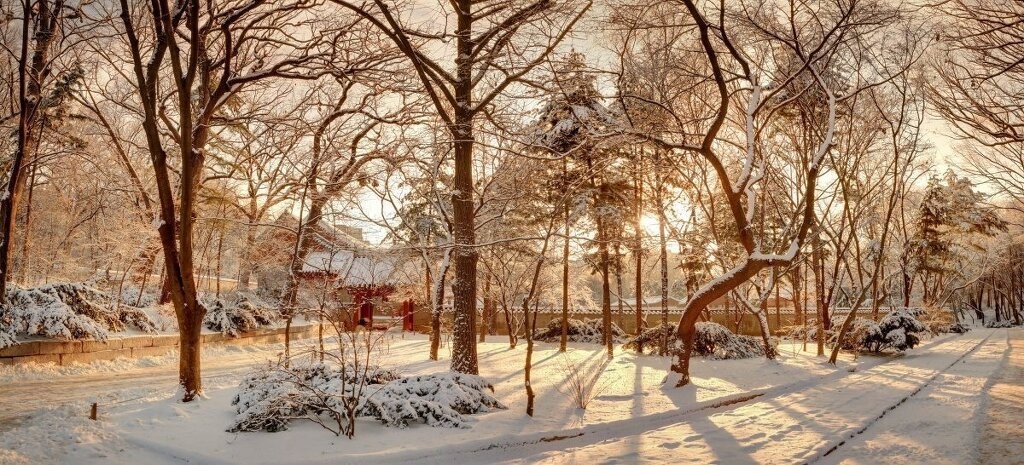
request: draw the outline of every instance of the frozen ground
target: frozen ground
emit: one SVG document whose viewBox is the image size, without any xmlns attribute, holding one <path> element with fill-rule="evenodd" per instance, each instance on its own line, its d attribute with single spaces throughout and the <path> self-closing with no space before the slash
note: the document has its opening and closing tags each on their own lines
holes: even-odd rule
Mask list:
<svg viewBox="0 0 1024 465">
<path fill-rule="evenodd" d="M 131 363 L 87 366 L 63 373 L 44 368 L 0 373 L 0 418 L 0 463 L 386 463 L 620 463 L 655 462 L 726 463 L 879 463 L 969 463 L 977 460 L 978 432 L 986 421 L 986 388 L 993 383 L 1007 353 L 1007 330 L 976 330 L 959 337 L 942 336 L 901 357 L 865 357 L 842 360 L 838 369 L 786 345 L 777 363 L 760 359 L 732 361 L 694 360 L 694 385 L 678 390 L 663 383 L 668 360 L 621 352 L 608 362 L 599 346 L 575 345 L 567 356 L 558 354 L 554 345 L 540 344 L 535 357 L 534 387 L 538 392 L 537 416 L 526 417 L 522 377 L 523 347 L 511 350 L 497 338 L 480 346 L 481 374 L 495 384 L 496 396 L 511 408 L 475 416 L 472 429 L 439 429 L 423 426 L 392 430 L 366 420 L 358 423 L 355 440 L 340 439 L 312 424 L 299 424 L 282 433 L 225 433 L 234 415 L 230 400 L 240 376 L 250 367 L 277 355 L 280 345 L 210 352 L 205 362 L 207 397 L 194 405 L 174 402 L 175 364 L 172 357 Z M 448 360 L 427 361 L 424 338 L 393 339 L 384 362 L 409 374 L 445 370 Z M 561 391 L 567 364 L 602 371 L 598 394 L 584 414 L 573 407 L 569 393 Z M 88 402 L 99 400 L 101 422 L 85 419 Z"/>
</svg>

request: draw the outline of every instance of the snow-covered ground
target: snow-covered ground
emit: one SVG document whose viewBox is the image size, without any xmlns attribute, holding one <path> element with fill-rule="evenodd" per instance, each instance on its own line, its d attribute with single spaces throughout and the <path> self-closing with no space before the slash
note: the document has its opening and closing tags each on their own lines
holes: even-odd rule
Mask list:
<svg viewBox="0 0 1024 465">
<path fill-rule="evenodd" d="M 668 359 L 621 352 L 609 361 L 600 346 L 577 344 L 565 355 L 557 353 L 557 345 L 540 344 L 535 354 L 534 387 L 538 392 L 536 416 L 526 417 L 522 370 L 524 347 L 513 349 L 497 338 L 480 345 L 481 374 L 495 385 L 495 396 L 510 408 L 476 415 L 469 429 L 444 429 L 418 425 L 406 429 L 386 428 L 369 420 L 358 422 L 355 439 L 339 438 L 311 423 L 296 423 L 287 431 L 276 433 L 227 433 L 235 412 L 230 403 L 242 375 L 253 366 L 278 356 L 280 345 L 210 350 L 204 360 L 206 396 L 202 401 L 184 405 L 174 400 L 176 360 L 168 357 L 139 361 L 88 365 L 72 369 L 37 368 L 0 370 L 0 463 L 358 463 L 635 463 L 640 462 L 739 463 L 878 463 L 884 457 L 887 463 L 964 463 L 976 460 L 977 433 L 986 405 L 984 390 L 1002 365 L 1007 348 L 1006 330 L 977 329 L 963 336 L 941 336 L 900 357 L 843 358 L 837 369 L 792 345 L 783 345 L 779 361 L 694 359 L 692 385 L 679 390 L 664 383 Z M 448 360 L 427 361 L 427 341 L 420 336 L 393 340 L 381 363 L 410 375 L 446 370 Z M 585 412 L 575 408 L 564 384 L 568 365 L 601 371 L 596 395 Z M 100 422 L 86 419 L 89 402 L 100 402 Z"/>
</svg>

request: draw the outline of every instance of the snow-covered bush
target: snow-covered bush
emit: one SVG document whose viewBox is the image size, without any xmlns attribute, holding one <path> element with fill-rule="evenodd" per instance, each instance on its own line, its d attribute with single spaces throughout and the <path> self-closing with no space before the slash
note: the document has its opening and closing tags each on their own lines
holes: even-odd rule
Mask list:
<svg viewBox="0 0 1024 465">
<path fill-rule="evenodd" d="M 121 291 L 120 298 L 122 304 L 132 306 L 143 307 L 151 307 L 156 305 L 159 297 L 150 292 L 145 292 L 135 286 L 125 285 Z"/>
<path fill-rule="evenodd" d="M 422 421 L 430 426 L 468 428 L 469 424 L 463 415 L 489 411 L 493 409 L 507 408 L 491 395 L 493 387 L 480 376 L 453 372 L 440 373 L 401 378 L 382 385 L 370 386 L 366 392 L 366 400 L 358 411 L 359 416 L 369 416 L 377 419 L 387 426 L 405 427 L 413 422 Z"/>
<path fill-rule="evenodd" d="M 762 340 L 757 337 L 742 335 L 736 335 L 724 326 L 713 322 L 697 322 L 695 329 L 693 354 L 719 359 L 736 359 L 760 357 L 765 355 L 765 348 Z M 624 348 L 636 350 L 638 346 L 642 346 L 645 353 L 654 354 L 659 350 L 661 338 L 668 334 L 669 353 L 675 353 L 682 348 L 676 334 L 676 325 L 666 324 L 644 330 L 641 334 L 627 342 Z"/>
<path fill-rule="evenodd" d="M 204 323 L 207 328 L 236 338 L 240 333 L 254 330 L 262 326 L 270 325 L 277 319 L 277 315 L 271 310 L 256 306 L 244 296 L 240 296 L 232 304 L 227 305 L 221 300 L 216 300 L 210 305 L 204 318 Z"/>
<path fill-rule="evenodd" d="M 624 345 L 625 349 L 637 351 L 638 349 L 642 349 L 644 353 L 651 354 L 658 353 L 663 341 L 667 342 L 668 347 L 671 348 L 676 345 L 676 325 L 665 323 L 654 327 L 646 328 L 637 335 L 629 339 Z"/>
<path fill-rule="evenodd" d="M 319 362 L 300 364 L 294 364 L 287 367 L 279 364 L 269 364 L 246 376 L 240 384 L 239 392 L 233 397 L 232 404 L 236 406 L 236 419 L 228 431 L 264 431 L 273 432 L 286 430 L 291 419 L 306 418 L 312 419 L 329 411 L 343 411 L 341 402 L 346 394 L 351 396 L 356 387 L 363 385 L 382 384 L 399 378 L 398 373 L 374 366 L 358 369 L 350 364 L 344 368 Z"/>
<path fill-rule="evenodd" d="M 806 326 L 802 325 L 794 325 L 780 328 L 777 333 L 781 335 L 781 338 L 794 341 L 802 341 L 806 339 L 808 341 L 815 341 L 817 337 L 817 327 L 810 325 Z M 824 336 L 825 341 L 833 341 L 835 338 L 835 329 L 826 330 Z"/>
<path fill-rule="evenodd" d="M 935 328 L 935 332 L 940 334 L 945 333 L 963 334 L 968 332 L 971 328 L 961 323 L 954 323 L 947 326 Z"/>
<path fill-rule="evenodd" d="M 985 328 L 1010 328 L 1016 326 L 1013 320 L 1002 320 L 1000 321 L 990 321 L 985 323 Z"/>
<path fill-rule="evenodd" d="M 104 292 L 80 283 L 59 283 L 29 289 L 13 288 L 8 290 L 7 305 L 0 309 L 0 347 L 14 345 L 19 334 L 65 339 L 79 339 L 83 338 L 106 339 L 111 331 L 120 332 L 131 326 L 145 332 L 156 332 L 156 326 L 146 313 L 138 308 L 126 305 L 111 306 L 112 298 Z"/>
<path fill-rule="evenodd" d="M 898 309 L 889 313 L 877 323 L 869 319 L 858 318 L 842 340 L 841 348 L 848 350 L 868 351 L 876 353 L 890 349 L 900 352 L 914 348 L 920 341 L 918 334 L 927 332 L 928 328 L 914 317 L 912 313 L 905 309 Z"/>
<path fill-rule="evenodd" d="M 713 322 L 696 322 L 693 350 L 695 354 L 718 359 L 739 359 L 765 356 L 765 349 L 764 344 L 760 338 L 751 336 L 737 335 L 724 326 Z"/>
<path fill-rule="evenodd" d="M 857 318 L 852 322 L 850 327 L 843 336 L 842 341 L 839 342 L 841 350 L 855 351 L 868 350 L 865 346 L 865 342 L 871 333 L 879 333 L 878 323 L 870 319 L 864 318 Z M 833 331 L 826 332 L 827 336 L 826 342 L 829 347 L 833 347 L 837 344 L 838 334 L 838 326 L 836 326 Z"/>
<path fill-rule="evenodd" d="M 285 430 L 293 419 L 305 419 L 315 422 L 337 434 L 348 433 L 344 425 L 348 423 L 349 416 L 374 418 L 388 426 L 403 427 L 418 421 L 437 427 L 469 427 L 464 415 L 505 407 L 488 393 L 494 389 L 480 376 L 449 372 L 401 378 L 396 372 L 373 366 L 361 367 L 314 362 L 287 367 L 280 365 L 269 365 L 245 377 L 232 403 L 236 408 L 236 419 L 228 431 L 264 431 L 273 432 Z"/>
<path fill-rule="evenodd" d="M 588 319 L 584 320 L 572 319 L 568 319 L 567 335 L 569 342 L 590 343 L 599 344 L 603 343 L 602 329 L 603 325 L 602 321 L 598 319 Z M 550 321 L 546 327 L 538 331 L 535 335 L 536 340 L 547 342 L 554 342 L 560 340 L 561 336 L 561 319 L 555 319 Z M 612 323 L 612 330 L 613 340 L 618 342 L 625 338 L 627 335 L 618 325 Z"/>
</svg>

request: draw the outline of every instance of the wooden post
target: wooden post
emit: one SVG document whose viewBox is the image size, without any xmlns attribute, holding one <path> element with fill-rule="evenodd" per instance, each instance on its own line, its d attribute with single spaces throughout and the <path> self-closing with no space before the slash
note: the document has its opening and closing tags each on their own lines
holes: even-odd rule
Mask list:
<svg viewBox="0 0 1024 465">
<path fill-rule="evenodd" d="M 96 421 L 97 419 L 97 414 L 98 406 L 95 402 L 91 404 L 90 416 L 89 414 L 90 421 L 91 420 Z"/>
</svg>

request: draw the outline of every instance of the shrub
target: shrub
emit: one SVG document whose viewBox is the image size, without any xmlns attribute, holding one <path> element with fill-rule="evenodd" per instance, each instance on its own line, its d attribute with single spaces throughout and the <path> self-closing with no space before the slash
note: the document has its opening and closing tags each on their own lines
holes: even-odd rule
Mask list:
<svg viewBox="0 0 1024 465">
<path fill-rule="evenodd" d="M 816 341 L 817 335 L 817 327 L 813 325 L 809 325 L 805 326 L 801 325 L 794 325 L 780 328 L 778 332 L 781 336 L 781 338 L 794 341 Z M 835 340 L 835 329 L 825 330 L 824 338 L 826 342 L 833 341 Z"/>
<path fill-rule="evenodd" d="M 947 333 L 962 334 L 967 333 L 971 328 L 961 323 L 954 323 L 944 327 L 937 327 L 936 330 L 937 333 Z"/>
<path fill-rule="evenodd" d="M 99 290 L 80 283 L 57 283 L 29 289 L 10 288 L 7 295 L 8 303 L 0 311 L 0 348 L 15 344 L 19 334 L 33 335 L 65 339 L 80 339 L 85 338 L 106 339 L 111 331 L 120 332 L 131 326 L 145 332 L 156 332 L 156 326 L 146 313 L 138 308 L 126 305 L 110 307 L 111 296 Z"/>
<path fill-rule="evenodd" d="M 602 329 L 603 325 L 601 320 L 597 319 L 588 319 L 584 320 L 572 319 L 568 319 L 567 335 L 570 342 L 589 343 L 600 344 L 603 342 Z M 561 319 L 556 319 L 550 321 L 546 327 L 540 330 L 535 333 L 535 339 L 546 342 L 555 342 L 560 340 L 561 336 Z M 625 338 L 627 335 L 618 325 L 612 322 L 612 334 L 614 342 L 618 342 Z"/>
<path fill-rule="evenodd" d="M 488 392 L 494 388 L 479 376 L 449 372 L 403 378 L 393 371 L 373 366 L 363 369 L 350 364 L 344 367 L 318 362 L 301 365 L 269 365 L 244 378 L 232 402 L 236 407 L 236 419 L 227 431 L 262 431 L 275 432 L 285 430 L 292 420 L 303 419 L 315 422 L 337 434 L 352 433 L 344 427 L 352 417 L 373 417 L 388 427 L 405 427 L 417 421 L 436 427 L 469 427 L 463 415 L 506 408 Z M 334 429 L 331 422 L 338 424 L 338 430 Z"/>
<path fill-rule="evenodd" d="M 723 325 L 711 322 L 698 322 L 695 327 L 694 344 L 693 350 L 696 355 L 704 356 L 716 359 L 738 359 L 765 356 L 764 344 L 760 337 L 736 335 Z M 645 353 L 652 354 L 658 351 L 662 339 L 665 335 L 669 335 L 669 353 L 677 353 L 681 349 L 679 341 L 676 335 L 676 326 L 671 324 L 664 324 L 644 330 L 638 335 L 625 344 L 625 348 L 635 350 L 642 344 Z"/>
<path fill-rule="evenodd" d="M 576 407 L 582 410 L 586 410 L 591 400 L 608 387 L 608 382 L 598 383 L 607 365 L 608 358 L 601 363 L 588 364 L 585 360 L 575 360 L 562 353 L 562 370 L 566 377 L 566 381 L 559 386 L 559 390 L 570 395 Z"/>
<path fill-rule="evenodd" d="M 349 364 L 345 369 L 319 362 L 288 366 L 269 364 L 245 377 L 241 383 L 239 391 L 231 401 L 236 407 L 236 419 L 228 431 L 262 431 L 274 432 L 286 430 L 289 422 L 294 419 L 303 418 L 313 419 L 330 411 L 335 412 L 343 411 L 341 403 L 343 396 L 352 394 L 355 388 L 361 385 L 380 384 L 399 378 L 397 373 L 374 366 L 361 371 Z"/>
<path fill-rule="evenodd" d="M 667 323 L 647 328 L 634 337 L 628 340 L 624 346 L 625 349 L 637 351 L 642 348 L 644 353 L 651 354 L 657 353 L 660 349 L 662 342 L 666 341 L 670 349 L 676 346 L 676 325 Z"/>
<path fill-rule="evenodd" d="M 711 322 L 697 322 L 694 340 L 694 353 L 717 359 L 739 359 L 765 356 L 765 348 L 761 339 L 757 337 L 733 334 L 729 329 L 722 325 Z"/>
<path fill-rule="evenodd" d="M 868 351 L 877 353 L 890 349 L 900 352 L 913 348 L 920 343 L 919 333 L 925 333 L 928 329 L 925 325 L 915 318 L 911 312 L 905 309 L 899 309 L 891 312 L 884 317 L 877 323 L 868 319 L 858 318 L 842 340 L 841 348 L 847 350 Z M 836 343 L 833 337 L 832 344 Z"/>
<path fill-rule="evenodd" d="M 260 327 L 272 324 L 276 319 L 276 315 L 270 310 L 258 307 L 242 295 L 230 306 L 226 306 L 222 300 L 215 300 L 209 308 L 204 319 L 204 323 L 207 328 L 236 338 L 240 333 L 254 330 Z"/>
<path fill-rule="evenodd" d="M 985 324 L 985 328 L 1010 328 L 1016 326 L 1012 320 L 1002 320 L 1000 321 L 990 321 Z"/>
<path fill-rule="evenodd" d="M 369 416 L 375 418 L 385 425 L 395 427 L 407 427 L 411 422 L 422 421 L 430 426 L 439 427 L 468 428 L 469 424 L 463 415 L 507 408 L 491 395 L 493 387 L 480 376 L 453 372 L 444 372 L 435 374 L 401 378 L 367 390 L 366 400 L 357 413 L 361 416 Z"/>
</svg>

